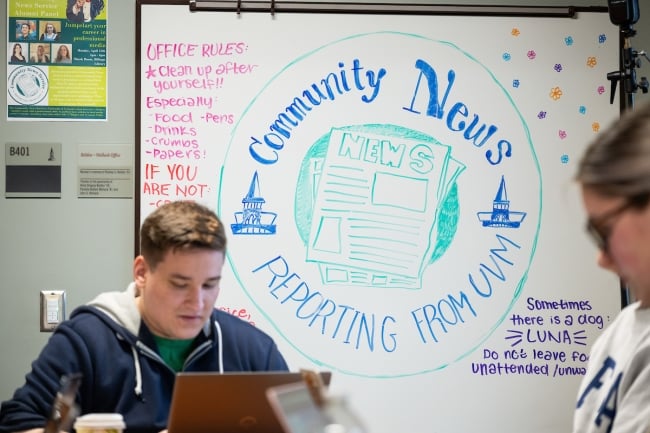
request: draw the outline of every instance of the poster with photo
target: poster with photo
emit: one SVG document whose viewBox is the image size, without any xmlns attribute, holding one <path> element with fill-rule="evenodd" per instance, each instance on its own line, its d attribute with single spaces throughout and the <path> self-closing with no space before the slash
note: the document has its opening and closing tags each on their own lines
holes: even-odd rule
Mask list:
<svg viewBox="0 0 650 433">
<path fill-rule="evenodd" d="M 9 0 L 7 4 L 7 121 L 31 120 L 107 120 L 107 59 L 106 52 L 107 0 Z"/>
</svg>

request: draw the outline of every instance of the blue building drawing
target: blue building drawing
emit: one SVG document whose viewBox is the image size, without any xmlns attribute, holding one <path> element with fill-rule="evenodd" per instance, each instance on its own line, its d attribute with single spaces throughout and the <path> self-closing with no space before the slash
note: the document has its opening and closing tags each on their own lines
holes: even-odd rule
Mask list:
<svg viewBox="0 0 650 433">
<path fill-rule="evenodd" d="M 258 174 L 256 170 L 253 176 L 247 194 L 242 200 L 243 205 L 242 210 L 234 213 L 235 223 L 231 224 L 231 229 L 234 235 L 272 235 L 276 233 L 276 226 L 275 221 L 277 217 L 277 213 L 264 211 L 262 210 L 265 200 L 261 195 L 260 191 Z"/>
<path fill-rule="evenodd" d="M 478 218 L 484 227 L 495 227 L 518 228 L 526 216 L 526 212 L 512 211 L 510 209 L 510 201 L 508 200 L 504 176 L 502 175 L 499 187 L 493 202 L 493 206 L 492 211 L 477 212 Z"/>
</svg>

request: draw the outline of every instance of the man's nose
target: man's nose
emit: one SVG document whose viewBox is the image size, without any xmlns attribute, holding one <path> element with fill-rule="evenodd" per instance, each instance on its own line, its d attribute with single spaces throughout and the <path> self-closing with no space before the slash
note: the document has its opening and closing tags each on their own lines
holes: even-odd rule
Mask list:
<svg viewBox="0 0 650 433">
<path fill-rule="evenodd" d="M 187 300 L 192 306 L 196 306 L 201 310 L 204 304 L 204 300 L 202 294 L 202 286 L 200 285 L 198 286 L 194 286 L 189 290 Z"/>
</svg>

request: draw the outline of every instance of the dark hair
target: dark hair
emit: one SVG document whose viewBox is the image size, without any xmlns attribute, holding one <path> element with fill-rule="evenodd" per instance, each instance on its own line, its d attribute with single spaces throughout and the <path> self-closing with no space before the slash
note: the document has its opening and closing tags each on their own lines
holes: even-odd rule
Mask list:
<svg viewBox="0 0 650 433">
<path fill-rule="evenodd" d="M 155 268 L 169 250 L 182 250 L 201 249 L 225 252 L 227 241 L 223 224 L 214 212 L 205 206 L 191 201 L 175 201 L 163 205 L 158 208 L 147 217 L 143 223 L 140 232 L 140 252 L 151 268 Z"/>
<path fill-rule="evenodd" d="M 596 139 L 588 146 L 579 164 L 576 179 L 582 187 L 591 189 L 600 194 L 616 197 L 634 197 L 650 192 L 650 103 L 629 110 L 598 135 Z"/>
</svg>

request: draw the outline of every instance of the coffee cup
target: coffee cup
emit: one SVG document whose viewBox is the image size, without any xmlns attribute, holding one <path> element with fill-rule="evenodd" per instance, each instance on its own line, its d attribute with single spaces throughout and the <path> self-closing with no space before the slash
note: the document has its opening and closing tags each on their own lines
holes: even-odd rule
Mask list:
<svg viewBox="0 0 650 433">
<path fill-rule="evenodd" d="M 118 413 L 92 413 L 77 417 L 73 426 L 77 433 L 122 433 L 125 427 L 122 415 Z"/>
</svg>

